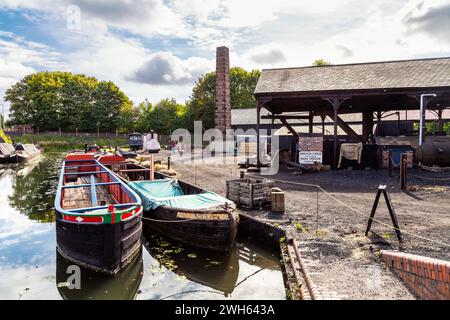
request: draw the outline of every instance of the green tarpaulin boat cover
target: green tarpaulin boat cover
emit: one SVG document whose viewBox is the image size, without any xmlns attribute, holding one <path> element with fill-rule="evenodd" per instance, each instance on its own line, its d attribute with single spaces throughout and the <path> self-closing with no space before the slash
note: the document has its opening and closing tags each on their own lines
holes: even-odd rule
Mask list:
<svg viewBox="0 0 450 320">
<path fill-rule="evenodd" d="M 198 194 L 194 194 L 184 195 L 182 190 L 177 180 L 171 179 L 159 179 L 161 180 L 145 181 L 140 181 L 130 182 L 129 185 L 132 189 L 140 195 L 145 210 L 148 211 L 153 210 L 161 206 L 167 206 L 182 209 L 204 209 L 223 205 L 227 203 L 230 205 L 234 204 L 227 199 L 213 192 L 209 192 Z"/>
</svg>

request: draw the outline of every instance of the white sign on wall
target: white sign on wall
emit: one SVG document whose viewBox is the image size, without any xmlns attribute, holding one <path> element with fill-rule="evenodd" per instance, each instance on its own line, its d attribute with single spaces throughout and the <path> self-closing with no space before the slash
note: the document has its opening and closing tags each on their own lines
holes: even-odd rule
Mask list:
<svg viewBox="0 0 450 320">
<path fill-rule="evenodd" d="M 299 151 L 299 163 L 302 164 L 309 164 L 322 163 L 322 152 L 320 151 Z"/>
</svg>

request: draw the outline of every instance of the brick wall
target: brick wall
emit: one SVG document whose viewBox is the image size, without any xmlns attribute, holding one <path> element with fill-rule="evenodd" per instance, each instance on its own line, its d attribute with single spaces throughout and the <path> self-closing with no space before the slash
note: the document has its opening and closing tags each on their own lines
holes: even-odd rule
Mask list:
<svg viewBox="0 0 450 320">
<path fill-rule="evenodd" d="M 218 47 L 216 51 L 216 100 L 215 123 L 215 127 L 223 132 L 227 129 L 231 129 L 231 105 L 230 82 L 230 76 L 229 49 L 226 47 Z"/>
<path fill-rule="evenodd" d="M 316 156 L 312 158 L 304 154 L 309 154 L 310 152 L 314 152 L 314 154 L 318 154 L 320 152 L 321 155 L 323 155 L 323 136 L 319 134 L 315 134 L 309 133 L 311 134 L 299 134 L 298 149 L 299 152 L 298 157 L 298 161 L 303 164 L 309 165 L 315 163 L 322 163 L 323 159 L 318 160 Z M 319 157 L 322 158 L 322 156 Z"/>
<path fill-rule="evenodd" d="M 383 169 L 387 169 L 388 168 L 389 154 L 388 150 L 383 150 L 382 153 L 382 167 Z M 408 168 L 412 168 L 413 166 L 413 151 L 409 151 L 405 152 L 407 155 L 407 166 Z M 395 163 L 396 165 L 398 164 L 396 163 Z"/>
<path fill-rule="evenodd" d="M 323 136 L 321 135 L 301 135 L 300 133 L 299 138 L 299 143 L 298 141 L 300 151 L 319 151 L 323 152 Z"/>
<path fill-rule="evenodd" d="M 446 300 L 450 300 L 450 262 L 442 260 L 404 253 L 396 251 L 382 250 L 381 255 L 382 259 L 401 279 L 405 281 L 413 292 L 423 299 Z"/>
</svg>

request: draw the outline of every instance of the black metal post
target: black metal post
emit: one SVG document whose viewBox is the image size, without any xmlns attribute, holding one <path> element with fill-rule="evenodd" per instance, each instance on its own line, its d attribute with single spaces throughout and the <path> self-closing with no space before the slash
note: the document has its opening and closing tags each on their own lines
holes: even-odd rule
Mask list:
<svg viewBox="0 0 450 320">
<path fill-rule="evenodd" d="M 393 176 L 392 156 L 392 151 L 390 148 L 388 151 L 388 176 L 391 177 Z"/>
<path fill-rule="evenodd" d="M 402 153 L 401 155 L 400 170 L 400 186 L 401 190 L 406 191 L 407 189 L 407 178 L 406 180 L 407 174 L 407 155 L 406 153 Z"/>
<path fill-rule="evenodd" d="M 334 132 L 333 136 L 334 136 L 333 155 L 334 158 L 333 161 L 334 168 L 338 167 L 337 166 L 337 151 L 338 147 L 337 134 L 337 121 L 339 105 L 339 102 L 337 98 L 334 98 L 332 101 L 334 113 Z"/>
<path fill-rule="evenodd" d="M 257 122 L 256 126 L 257 136 L 257 168 L 259 168 L 261 167 L 260 156 L 260 115 L 261 105 L 259 101 L 257 101 L 257 106 L 256 104 L 257 112 Z"/>
</svg>

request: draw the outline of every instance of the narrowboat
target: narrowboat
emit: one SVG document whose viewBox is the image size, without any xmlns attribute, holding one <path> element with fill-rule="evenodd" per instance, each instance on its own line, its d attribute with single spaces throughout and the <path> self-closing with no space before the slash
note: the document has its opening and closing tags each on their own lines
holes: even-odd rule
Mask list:
<svg viewBox="0 0 450 320">
<path fill-rule="evenodd" d="M 182 243 L 196 247 L 222 252 L 228 252 L 232 248 L 237 232 L 239 217 L 234 203 L 219 195 L 183 181 L 171 178 L 165 175 L 133 163 L 122 161 L 117 156 L 116 161 L 111 157 L 102 157 L 98 160 L 109 167 L 122 179 L 141 197 L 144 210 L 144 223 L 164 236 L 174 239 Z"/>
<path fill-rule="evenodd" d="M 0 163 L 7 163 L 12 161 L 11 158 L 13 158 L 15 155 L 15 149 L 13 145 L 12 144 L 4 143 L 0 143 Z"/>
<path fill-rule="evenodd" d="M 142 207 L 140 197 L 120 179 L 103 165 L 96 160 L 93 154 L 68 154 L 63 162 L 55 202 L 56 218 L 57 250 L 63 257 L 75 263 L 94 270 L 114 275 L 127 265 L 137 256 L 141 249 L 142 221 Z"/>
<path fill-rule="evenodd" d="M 10 162 L 15 163 L 21 163 L 30 161 L 34 159 L 35 159 L 41 155 L 41 149 L 35 145 L 33 144 L 17 144 L 15 147 L 15 153 L 13 157 L 10 157 Z"/>
</svg>

